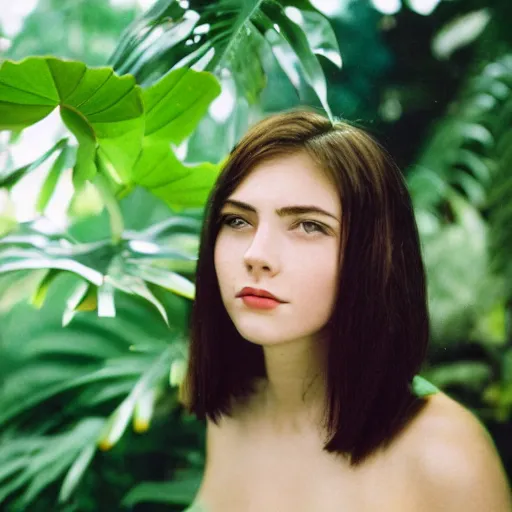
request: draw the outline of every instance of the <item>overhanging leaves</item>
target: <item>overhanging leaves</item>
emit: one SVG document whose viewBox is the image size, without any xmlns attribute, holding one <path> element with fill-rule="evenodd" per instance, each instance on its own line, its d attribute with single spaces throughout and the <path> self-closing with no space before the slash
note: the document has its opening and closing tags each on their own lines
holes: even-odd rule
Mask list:
<svg viewBox="0 0 512 512">
<path fill-rule="evenodd" d="M 134 183 L 143 186 L 162 199 L 170 206 L 174 208 L 187 207 L 199 207 L 204 205 L 220 170 L 220 165 L 204 163 L 193 166 L 186 166 L 177 158 L 170 148 L 168 143 L 149 142 L 144 147 L 133 171 L 133 177 Z"/>
<path fill-rule="evenodd" d="M 305 81 L 314 89 L 326 111 L 330 114 L 326 96 L 325 77 L 316 55 L 323 55 L 340 67 L 341 63 L 337 41 L 327 19 L 306 0 L 287 0 L 280 2 L 273 0 L 218 0 L 212 3 L 199 0 L 190 0 L 187 9 L 180 8 L 174 0 L 160 0 L 147 14 L 127 31 L 112 59 L 113 67 L 121 71 L 135 73 L 140 83 L 152 80 L 159 69 L 168 69 L 169 64 L 174 67 L 188 66 L 209 71 L 220 76 L 223 70 L 228 70 L 233 76 L 240 95 L 255 102 L 265 84 L 262 56 L 263 48 L 274 51 L 275 41 L 267 37 L 270 31 L 279 42 L 285 42 L 293 48 Z M 293 21 L 286 11 L 291 8 L 302 20 L 301 24 Z M 305 31 L 315 26 L 313 41 L 309 41 Z M 286 73 L 286 67 L 280 63 Z M 167 44 L 170 39 L 174 44 Z"/>
<path fill-rule="evenodd" d="M 114 293 L 116 289 L 129 294 L 137 295 L 150 302 L 158 310 L 164 321 L 168 324 L 167 312 L 147 284 L 156 285 L 188 299 L 193 299 L 195 288 L 191 281 L 175 272 L 174 268 L 194 270 L 196 254 L 180 242 L 178 237 L 197 236 L 199 224 L 188 219 L 175 218 L 170 225 L 158 225 L 146 232 L 125 232 L 119 243 L 113 244 L 110 239 L 87 243 L 74 243 L 59 235 L 49 236 L 23 224 L 16 232 L 0 239 L 0 274 L 18 270 L 51 269 L 41 281 L 32 298 L 33 305 L 41 307 L 53 282 L 61 271 L 71 272 L 81 278 L 68 298 L 62 324 L 68 325 L 78 311 L 89 311 L 97 309 L 100 316 L 115 316 Z M 172 248 L 166 249 L 159 237 L 173 237 L 173 231 L 178 233 L 172 240 Z"/>
<path fill-rule="evenodd" d="M 63 121 L 79 142 L 75 177 L 77 186 L 96 173 L 94 158 L 97 148 L 111 161 L 122 181 L 128 182 L 131 168 L 140 151 L 144 127 L 142 98 L 140 90 L 132 76 L 119 77 L 109 68 L 89 68 L 81 62 L 63 60 L 51 57 L 30 57 L 19 62 L 5 61 L 0 65 L 0 130 L 21 130 L 39 121 L 59 107 Z"/>
</svg>

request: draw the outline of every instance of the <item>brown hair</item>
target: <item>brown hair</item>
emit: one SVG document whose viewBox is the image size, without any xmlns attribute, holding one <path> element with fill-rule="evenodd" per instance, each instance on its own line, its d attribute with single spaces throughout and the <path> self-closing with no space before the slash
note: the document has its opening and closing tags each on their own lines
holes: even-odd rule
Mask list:
<svg viewBox="0 0 512 512">
<path fill-rule="evenodd" d="M 342 210 L 338 291 L 332 315 L 327 325 L 329 333 L 327 379 L 327 438 L 324 450 L 350 457 L 351 465 L 356 466 L 378 449 L 390 443 L 410 419 L 418 413 L 425 401 L 414 395 L 411 387 L 412 379 L 419 371 L 426 354 L 429 332 L 424 269 L 411 199 L 400 171 L 383 148 L 361 129 L 340 121 L 332 122 L 317 113 L 300 110 L 270 116 L 253 126 L 232 151 L 210 195 L 201 237 L 196 277 L 196 295 L 191 318 L 189 362 L 184 387 L 187 409 L 201 419 L 207 417 L 216 423 L 222 414 L 231 415 L 233 399 L 243 399 L 253 393 L 255 378 L 266 376 L 262 348 L 242 338 L 234 326 L 223 305 L 214 266 L 214 247 L 220 227 L 219 212 L 224 202 L 253 168 L 264 160 L 304 150 L 331 179 L 339 194 Z"/>
</svg>

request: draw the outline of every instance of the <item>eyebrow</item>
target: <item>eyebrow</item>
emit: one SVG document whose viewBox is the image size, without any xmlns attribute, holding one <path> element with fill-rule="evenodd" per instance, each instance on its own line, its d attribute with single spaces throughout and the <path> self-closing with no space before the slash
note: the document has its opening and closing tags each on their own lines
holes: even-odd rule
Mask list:
<svg viewBox="0 0 512 512">
<path fill-rule="evenodd" d="M 340 222 L 336 216 L 328 212 L 317 206 L 311 205 L 292 205 L 279 208 L 275 210 L 278 216 L 280 217 L 303 214 L 315 213 L 330 217 Z M 248 204 L 238 200 L 231 199 L 227 199 L 223 205 L 231 205 L 250 212 L 258 213 L 256 208 Z"/>
</svg>

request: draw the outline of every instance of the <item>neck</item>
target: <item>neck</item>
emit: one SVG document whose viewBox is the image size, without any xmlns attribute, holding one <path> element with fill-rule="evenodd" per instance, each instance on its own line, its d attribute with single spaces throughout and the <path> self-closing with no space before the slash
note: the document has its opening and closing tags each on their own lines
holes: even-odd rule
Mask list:
<svg viewBox="0 0 512 512">
<path fill-rule="evenodd" d="M 262 394 L 264 407 L 272 423 L 278 430 L 295 431 L 312 426 L 320 427 L 325 409 L 326 385 L 325 373 L 326 369 L 325 351 L 324 344 L 315 340 L 298 340 L 290 343 L 263 347 L 267 377 L 263 384 Z"/>
</svg>

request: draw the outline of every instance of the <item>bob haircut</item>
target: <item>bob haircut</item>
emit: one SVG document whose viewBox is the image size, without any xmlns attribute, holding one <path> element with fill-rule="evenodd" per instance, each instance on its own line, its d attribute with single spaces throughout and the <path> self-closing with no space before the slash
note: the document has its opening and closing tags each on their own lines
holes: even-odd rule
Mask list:
<svg viewBox="0 0 512 512">
<path fill-rule="evenodd" d="M 196 294 L 191 314 L 189 360 L 181 396 L 185 407 L 200 419 L 207 417 L 216 424 L 222 414 L 232 416 L 234 401 L 245 400 L 254 390 L 255 379 L 266 376 L 262 347 L 246 340 L 238 333 L 222 302 L 214 262 L 214 248 L 220 227 L 219 214 L 224 202 L 258 163 L 304 151 L 331 180 L 341 199 L 342 222 L 340 246 L 339 280 L 332 314 L 325 327 L 329 333 L 325 422 L 326 432 L 324 450 L 349 458 L 351 466 L 357 466 L 377 450 L 387 446 L 426 403 L 425 399 L 414 395 L 411 381 L 419 371 L 426 354 L 429 336 L 429 326 L 424 269 L 418 233 L 410 197 L 401 172 L 385 150 L 364 131 L 345 122 L 331 122 L 322 115 L 305 110 L 295 110 L 270 116 L 254 125 L 232 150 L 209 197 L 201 236 L 196 278 Z"/>
</svg>

